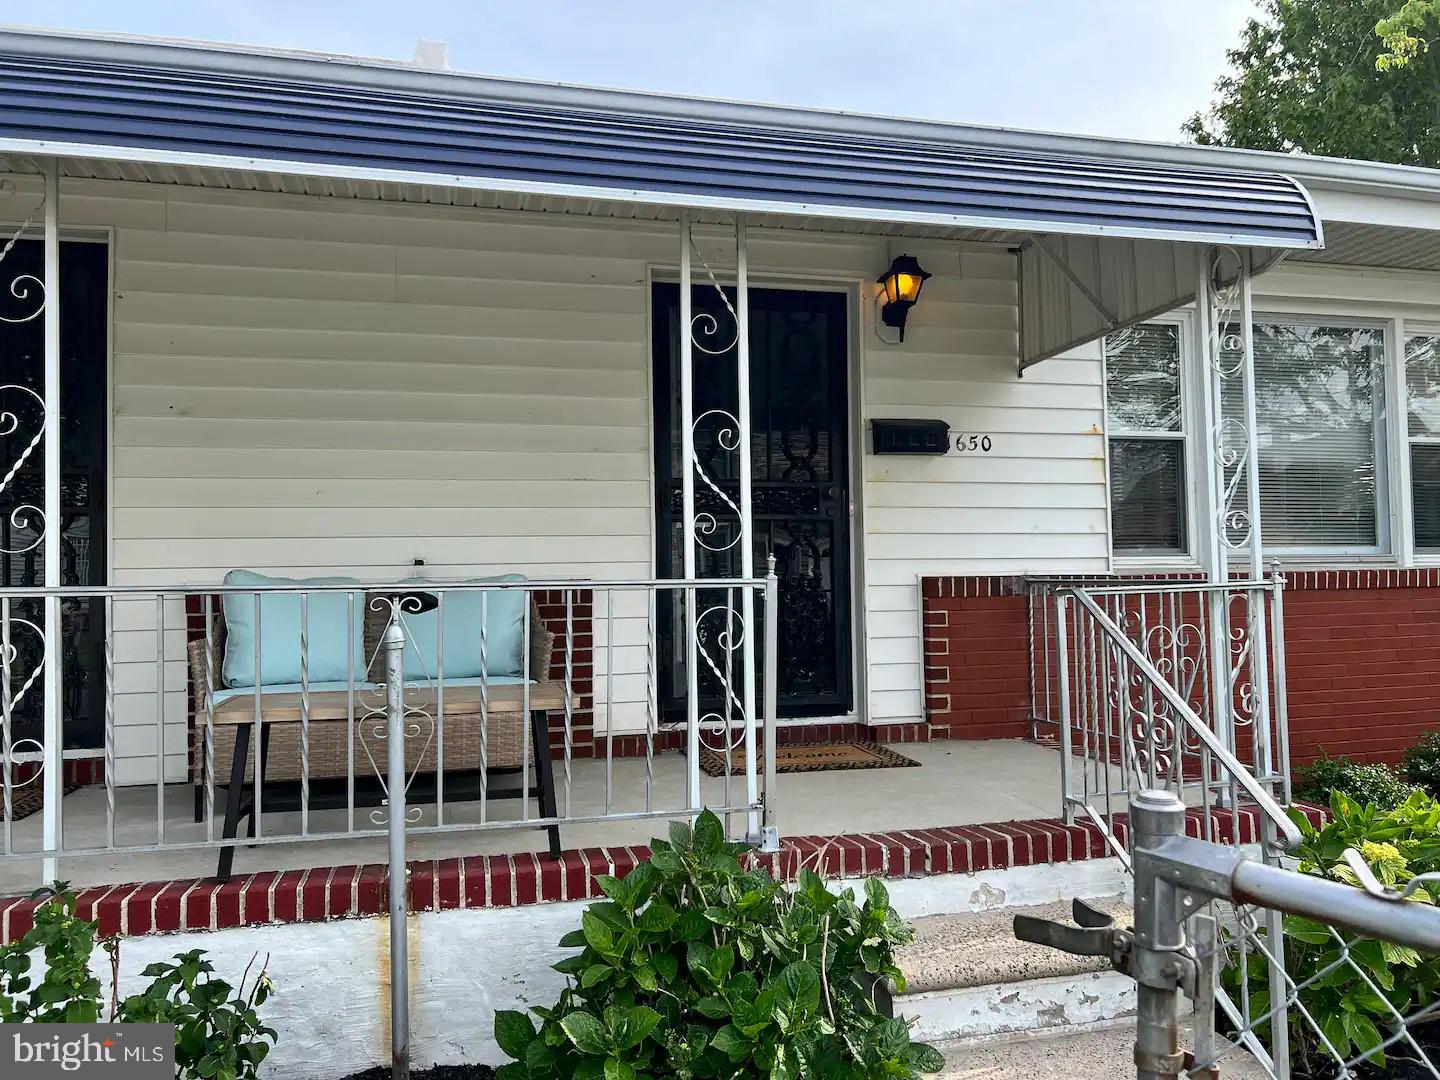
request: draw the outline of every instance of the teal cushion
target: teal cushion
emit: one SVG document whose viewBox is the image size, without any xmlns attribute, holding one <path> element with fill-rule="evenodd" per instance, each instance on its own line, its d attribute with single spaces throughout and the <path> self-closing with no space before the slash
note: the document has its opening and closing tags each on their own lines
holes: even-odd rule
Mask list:
<svg viewBox="0 0 1440 1080">
<path fill-rule="evenodd" d="M 524 615 L 529 593 L 522 589 L 509 590 L 453 591 L 444 593 L 444 673 L 447 679 L 473 677 L 485 674 L 493 676 L 518 676 L 524 674 Z M 407 679 L 435 678 L 438 670 L 439 610 L 403 616 L 408 638 L 404 656 L 404 672 Z M 526 580 L 523 575 L 509 575 L 471 579 L 466 583 L 517 582 Z M 488 626 L 485 660 L 482 664 L 480 628 L 483 620 Z M 434 587 L 441 584 L 421 578 L 408 578 L 402 583 Z"/>
<path fill-rule="evenodd" d="M 342 592 L 310 593 L 308 600 L 309 680 L 314 683 L 348 680 L 351 670 L 347 642 L 352 642 L 355 677 L 364 678 L 363 631 L 364 593 L 356 592 L 353 607 L 353 636 L 347 633 L 347 619 L 350 615 L 350 594 Z M 301 675 L 301 601 L 298 593 L 259 594 L 261 666 L 259 685 L 298 683 Z M 222 674 L 226 687 L 255 686 L 256 594 L 223 594 L 222 605 L 227 632 Z M 299 579 L 273 577 L 246 570 L 233 570 L 225 575 L 224 584 L 236 586 L 288 585 L 300 588 L 319 585 L 360 585 L 356 579 L 345 577 L 322 577 Z"/>
</svg>

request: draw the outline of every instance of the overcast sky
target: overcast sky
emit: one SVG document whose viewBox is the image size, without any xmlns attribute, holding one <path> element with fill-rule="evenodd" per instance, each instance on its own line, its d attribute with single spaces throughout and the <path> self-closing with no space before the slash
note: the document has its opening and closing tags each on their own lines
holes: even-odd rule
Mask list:
<svg viewBox="0 0 1440 1080">
<path fill-rule="evenodd" d="M 180 37 L 409 59 L 419 36 L 447 41 L 452 68 L 493 74 L 1038 129 L 1177 141 L 1181 122 L 1204 104 L 1254 0 L 917 0 L 909 4 L 888 0 L 713 0 L 709 3 L 606 0 L 49 0 L 41 5 L 0 5 L 0 19 L 63 28 Z"/>
</svg>

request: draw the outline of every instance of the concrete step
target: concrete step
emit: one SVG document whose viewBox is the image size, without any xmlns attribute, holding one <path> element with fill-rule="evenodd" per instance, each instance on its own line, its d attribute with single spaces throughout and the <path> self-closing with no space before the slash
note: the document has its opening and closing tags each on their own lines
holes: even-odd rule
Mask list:
<svg viewBox="0 0 1440 1080">
<path fill-rule="evenodd" d="M 946 1054 L 946 1066 L 936 1080 L 1119 1080 L 1135 1076 L 1133 1049 L 1136 1029 L 1133 1021 L 1123 1021 L 1094 1030 L 988 1041 L 949 1050 Z M 1248 1054 L 1236 1050 L 1220 1061 L 1221 1080 L 1269 1080 L 1269 1074 Z M 1189 1045 L 1188 1031 L 1182 1035 L 1182 1045 Z"/>
<path fill-rule="evenodd" d="M 916 1020 L 916 1037 L 932 1042 L 952 1042 L 994 1038 L 1024 1033 L 1072 1031 L 1106 1023 L 1134 1013 L 1134 981 L 1113 971 L 1106 958 L 1073 956 L 1047 947 L 1018 941 L 1013 934 L 1013 918 L 1017 913 L 1068 922 L 1071 904 L 1058 902 L 1037 906 L 1000 908 L 974 913 L 931 916 L 915 920 L 916 941 L 900 951 L 896 959 L 907 980 L 906 993 L 895 996 L 894 1013 Z M 1093 906 L 1113 914 L 1120 925 L 1127 925 L 1132 915 L 1125 896 L 1087 900 Z"/>
<path fill-rule="evenodd" d="M 1023 914 L 1067 923 L 1071 922 L 1071 902 L 1059 901 L 1035 906 L 1002 907 L 984 911 L 928 916 L 910 921 L 916 935 L 914 942 L 897 951 L 897 963 L 907 979 L 907 994 L 1108 970 L 1110 965 L 1107 958 L 1074 956 L 1046 946 L 1018 941 L 1013 934 L 1013 917 Z M 1086 903 L 1113 916 L 1121 927 L 1129 924 L 1134 914 L 1125 895 L 1088 899 Z"/>
</svg>

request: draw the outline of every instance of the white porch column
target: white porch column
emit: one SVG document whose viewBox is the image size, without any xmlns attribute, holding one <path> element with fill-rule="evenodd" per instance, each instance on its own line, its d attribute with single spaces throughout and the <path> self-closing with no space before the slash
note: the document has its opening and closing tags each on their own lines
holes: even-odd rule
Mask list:
<svg viewBox="0 0 1440 1080">
<path fill-rule="evenodd" d="M 1200 424 L 1204 457 L 1201 481 L 1198 487 L 1200 521 L 1198 556 L 1209 583 L 1222 584 L 1228 580 L 1228 550 L 1225 520 L 1224 426 L 1220 362 L 1222 318 L 1218 310 L 1213 277 L 1216 252 L 1212 247 L 1198 248 L 1196 264 L 1196 334 L 1198 359 L 1201 366 Z M 1212 719 L 1216 735 L 1231 748 L 1228 616 L 1224 596 L 1214 591 L 1206 594 L 1208 633 L 1207 650 L 1211 659 L 1207 673 Z"/>
<path fill-rule="evenodd" d="M 681 210 L 679 219 L 680 261 L 680 390 L 682 457 L 681 463 L 682 483 L 683 574 L 687 582 L 696 578 L 696 525 L 694 509 L 694 478 L 695 456 L 694 438 L 693 369 L 694 349 L 692 337 L 691 256 L 689 212 Z M 683 594 L 686 622 L 687 806 L 694 811 L 700 809 L 698 662 L 697 632 L 699 611 L 696 591 Z"/>
<path fill-rule="evenodd" d="M 748 237 L 745 216 L 736 213 L 737 394 L 738 464 L 741 573 L 746 580 L 755 576 L 752 524 L 752 448 L 751 444 Z M 744 752 L 747 804 L 756 805 L 759 794 L 756 751 L 757 726 L 755 707 L 755 608 L 753 591 L 747 587 L 741 592 L 742 674 L 742 707 L 745 730 Z M 761 815 L 753 810 L 747 820 L 747 837 L 760 837 Z M 767 618 L 773 620 L 774 612 L 767 612 Z"/>
<path fill-rule="evenodd" d="M 61 585 L 60 412 L 60 319 L 59 160 L 50 158 L 44 162 L 43 288 L 44 294 L 43 334 L 44 338 L 44 484 L 43 547 L 44 585 L 49 589 Z M 51 595 L 44 601 L 43 842 L 46 849 L 60 848 L 62 834 L 61 801 L 63 789 L 63 735 L 61 687 L 61 619 L 59 598 Z M 50 857 L 43 860 L 43 884 L 58 877 L 58 859 Z"/>
</svg>

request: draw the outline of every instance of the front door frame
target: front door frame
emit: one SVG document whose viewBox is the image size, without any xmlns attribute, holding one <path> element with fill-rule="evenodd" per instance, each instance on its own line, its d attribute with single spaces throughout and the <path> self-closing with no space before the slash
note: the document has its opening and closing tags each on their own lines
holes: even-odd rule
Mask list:
<svg viewBox="0 0 1440 1080">
<path fill-rule="evenodd" d="M 867 592 L 864 517 L 864 337 L 863 305 L 871 282 L 870 277 L 840 273 L 768 272 L 751 266 L 748 279 L 752 288 L 839 293 L 846 297 L 847 384 L 850 497 L 849 509 L 851 709 L 847 714 L 777 719 L 779 726 L 802 726 L 839 722 L 869 724 Z M 678 285 L 681 273 L 677 263 L 666 261 L 647 262 L 644 284 L 648 479 L 649 491 L 649 565 L 652 578 L 659 573 L 657 522 L 659 497 L 657 463 L 655 455 L 655 370 L 653 285 L 662 284 Z M 716 268 L 715 275 L 721 286 L 735 287 L 734 270 Z M 757 566 L 757 574 L 764 574 L 764 568 Z"/>
</svg>

